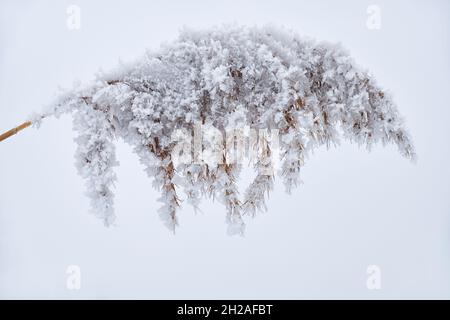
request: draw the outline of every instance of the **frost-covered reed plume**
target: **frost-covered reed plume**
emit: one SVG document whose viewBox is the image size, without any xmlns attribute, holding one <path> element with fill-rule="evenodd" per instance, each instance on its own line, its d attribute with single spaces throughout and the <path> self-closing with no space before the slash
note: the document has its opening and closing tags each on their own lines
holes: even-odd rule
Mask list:
<svg viewBox="0 0 450 320">
<path fill-rule="evenodd" d="M 86 179 L 94 213 L 109 226 L 116 219 L 113 210 L 113 184 L 116 178 L 112 167 L 117 165 L 114 142 L 119 137 L 133 147 L 161 195 L 160 216 L 171 230 L 177 225 L 177 210 L 181 202 L 180 190 L 184 190 L 186 200 L 196 207 L 202 196 L 212 196 L 226 206 L 229 233 L 242 233 L 244 228 L 242 216 L 265 208 L 265 197 L 272 188 L 274 176 L 265 170 L 273 163 L 273 153 L 265 136 L 258 136 L 256 146 L 266 146 L 255 163 L 256 176 L 241 199 L 236 186 L 241 164 L 223 161 L 213 164 L 203 161 L 176 164 L 173 158 L 174 134 L 177 129 L 192 130 L 196 124 L 215 128 L 223 132 L 231 128 L 277 129 L 279 133 L 280 168 L 277 173 L 289 192 L 299 181 L 300 171 L 309 152 L 322 145 L 336 145 L 341 137 L 369 147 L 376 142 L 394 143 L 403 156 L 413 159 L 415 155 L 412 143 L 395 106 L 389 95 L 379 87 L 370 75 L 356 66 L 347 52 L 339 46 L 307 40 L 293 33 L 272 28 L 227 27 L 204 31 L 183 31 L 177 40 L 153 52 L 148 52 L 135 63 L 123 66 L 111 73 L 102 73 L 94 83 L 86 87 L 74 89 L 60 97 L 51 107 L 5 135 L 10 136 L 29 124 L 38 124 L 44 118 L 73 112 L 75 129 L 78 133 L 76 159 L 79 172 Z M 221 154 L 226 158 L 225 142 Z"/>
</svg>

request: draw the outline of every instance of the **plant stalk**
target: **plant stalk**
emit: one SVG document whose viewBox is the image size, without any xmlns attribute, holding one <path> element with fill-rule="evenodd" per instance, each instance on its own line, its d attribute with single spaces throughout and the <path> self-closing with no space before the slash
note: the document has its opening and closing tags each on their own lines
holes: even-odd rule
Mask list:
<svg viewBox="0 0 450 320">
<path fill-rule="evenodd" d="M 0 142 L 16 134 L 20 131 L 30 126 L 33 123 L 30 121 L 26 121 L 20 125 L 0 135 Z"/>
</svg>

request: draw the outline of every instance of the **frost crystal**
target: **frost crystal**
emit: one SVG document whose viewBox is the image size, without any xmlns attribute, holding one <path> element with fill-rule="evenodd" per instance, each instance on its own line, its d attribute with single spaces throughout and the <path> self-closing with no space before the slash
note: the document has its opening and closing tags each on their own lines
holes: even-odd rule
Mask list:
<svg viewBox="0 0 450 320">
<path fill-rule="evenodd" d="M 184 190 L 186 201 L 197 208 L 202 196 L 212 196 L 226 207 L 229 234 L 240 234 L 244 231 L 243 215 L 266 209 L 265 198 L 273 186 L 274 176 L 278 174 L 289 191 L 300 182 L 300 170 L 311 151 L 320 146 L 336 145 L 342 137 L 368 147 L 377 142 L 396 144 L 401 154 L 412 160 L 415 156 L 413 146 L 395 106 L 388 94 L 380 88 L 369 74 L 357 67 L 346 51 L 338 46 L 304 39 L 293 33 L 271 28 L 228 27 L 204 31 L 183 31 L 176 42 L 163 46 L 158 52 L 148 52 L 138 61 L 97 77 L 96 82 L 87 87 L 75 89 L 62 96 L 43 113 L 42 117 L 73 112 L 75 129 L 78 133 L 76 161 L 79 172 L 85 178 L 94 213 L 109 226 L 114 220 L 112 187 L 116 178 L 112 168 L 117 165 L 114 152 L 114 139 L 121 138 L 133 147 L 161 195 L 160 217 L 172 231 L 177 224 L 177 209 L 181 203 L 180 189 Z M 256 175 L 241 201 L 236 184 L 241 167 L 240 163 L 227 161 L 229 153 L 224 140 L 211 138 L 209 127 L 222 133 L 246 127 L 260 131 L 277 130 L 279 134 L 279 173 L 271 171 L 275 154 L 267 135 L 259 135 L 247 146 L 249 150 L 258 149 L 258 156 L 254 163 Z M 196 156 L 190 139 L 184 150 L 194 161 L 175 162 L 173 153 L 175 145 L 173 138 L 178 130 L 192 133 L 200 123 L 204 140 L 199 148 L 204 158 Z M 212 148 L 219 151 L 216 161 L 205 160 L 206 151 Z M 34 121 L 40 121 L 40 116 L 33 116 Z"/>
</svg>

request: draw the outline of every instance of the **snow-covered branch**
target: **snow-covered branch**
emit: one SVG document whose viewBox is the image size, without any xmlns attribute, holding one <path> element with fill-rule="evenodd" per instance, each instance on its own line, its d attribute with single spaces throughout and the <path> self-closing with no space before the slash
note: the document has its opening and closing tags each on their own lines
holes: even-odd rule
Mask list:
<svg viewBox="0 0 450 320">
<path fill-rule="evenodd" d="M 339 46 L 307 40 L 292 32 L 270 28 L 229 27 L 202 31 L 184 30 L 177 40 L 154 52 L 147 52 L 140 60 L 99 76 L 95 83 L 69 92 L 53 104 L 34 122 L 51 115 L 73 112 L 78 136 L 77 160 L 79 171 L 86 180 L 94 211 L 109 225 L 114 221 L 112 189 L 115 178 L 112 168 L 117 164 L 114 154 L 114 139 L 119 138 L 133 146 L 162 195 L 161 217 L 172 231 L 177 224 L 176 210 L 182 202 L 177 190 L 183 188 L 189 202 L 197 207 L 202 196 L 212 195 L 225 205 L 230 233 L 242 233 L 244 228 L 242 214 L 255 212 L 265 208 L 265 196 L 272 188 L 276 171 L 268 175 L 263 173 L 272 168 L 273 149 L 262 137 L 258 144 L 266 149 L 254 164 L 257 175 L 241 202 L 235 182 L 239 175 L 240 164 L 228 163 L 225 143 L 219 158 L 226 159 L 215 163 L 195 160 L 191 163 L 175 163 L 172 154 L 176 144 L 171 138 L 176 130 L 192 131 L 197 124 L 215 128 L 220 132 L 247 127 L 257 130 L 279 130 L 280 169 L 278 174 L 289 191 L 300 182 L 300 171 L 312 150 L 321 146 L 335 145 L 343 138 L 370 147 L 377 142 L 395 144 L 402 155 L 410 159 L 415 159 L 415 152 L 409 135 L 390 95 L 379 87 L 370 74 L 356 66 L 349 54 Z M 201 152 L 215 143 L 209 142 L 201 145 Z"/>
</svg>

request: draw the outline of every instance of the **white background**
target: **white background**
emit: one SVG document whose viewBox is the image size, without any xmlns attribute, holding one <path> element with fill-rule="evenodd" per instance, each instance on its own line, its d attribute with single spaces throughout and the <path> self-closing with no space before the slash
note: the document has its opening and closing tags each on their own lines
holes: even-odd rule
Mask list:
<svg viewBox="0 0 450 320">
<path fill-rule="evenodd" d="M 51 101 L 59 86 L 70 88 L 74 79 L 87 84 L 100 68 L 107 70 L 117 65 L 119 58 L 126 61 L 139 57 L 146 48 L 157 48 L 161 42 L 173 40 L 182 26 L 204 28 L 223 23 L 251 25 L 282 25 L 317 39 L 341 43 L 348 48 L 359 64 L 371 70 L 381 86 L 392 92 L 414 140 L 419 158 L 416 166 L 402 158 L 393 146 L 377 146 L 371 153 L 347 143 L 330 150 L 320 149 L 309 159 L 303 171 L 304 184 L 288 196 L 279 182 L 268 203 L 269 212 L 248 220 L 245 238 L 226 236 L 225 209 L 207 200 L 200 206 L 205 214 L 197 214 L 187 205 L 179 212 L 180 226 L 174 236 L 161 223 L 156 212 L 158 196 L 130 147 L 119 141 L 116 198 L 117 227 L 107 229 L 88 212 L 89 202 L 84 195 L 83 180 L 76 173 L 73 156 L 75 148 L 70 116 L 45 121 L 40 130 L 28 129 L 0 144 L 0 297 L 5 298 L 384 298 L 450 298 L 450 143 L 450 86 L 450 2 L 446 1 L 255 1 L 10 1 L 0 0 L 0 132 L 21 123 L 30 114 Z M 66 267 L 77 264 L 81 269 L 81 290 L 66 289 Z M 368 290 L 366 268 L 373 264 L 381 267 L 382 285 L 381 290 Z M 366 7 L 377 4 L 382 10 L 381 30 L 368 30 Z M 81 30 L 68 30 L 66 9 L 71 3 L 81 7 Z"/>
</svg>

